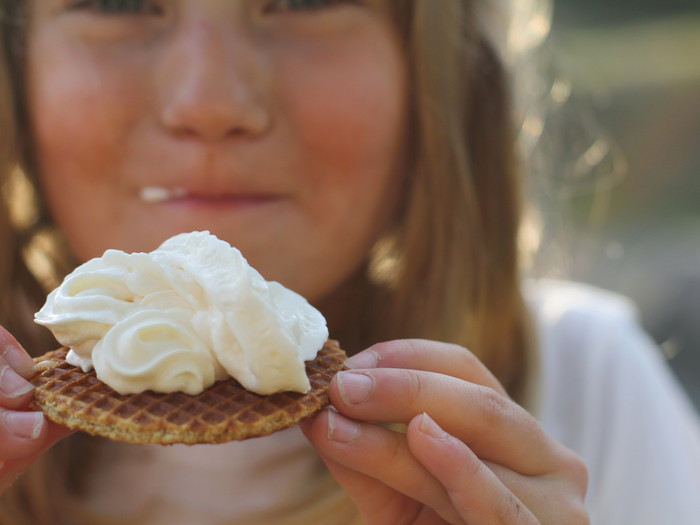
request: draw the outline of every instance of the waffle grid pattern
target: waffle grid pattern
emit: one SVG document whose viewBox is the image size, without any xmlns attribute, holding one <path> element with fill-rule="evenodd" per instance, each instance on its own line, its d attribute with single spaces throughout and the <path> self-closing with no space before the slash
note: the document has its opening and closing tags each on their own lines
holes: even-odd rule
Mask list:
<svg viewBox="0 0 700 525">
<path fill-rule="evenodd" d="M 43 370 L 32 378 L 35 389 L 34 407 L 43 410 L 49 418 L 68 427 L 117 440 L 135 443 L 215 443 L 261 436 L 293 425 L 321 409 L 328 401 L 328 389 L 332 376 L 343 367 L 345 355 L 335 341 L 328 341 L 313 361 L 305 363 L 312 389 L 306 394 L 285 392 L 264 396 L 249 392 L 233 379 L 218 382 L 200 394 L 192 396 L 179 392 L 164 394 L 147 391 L 139 394 L 121 395 L 97 379 L 94 371 L 87 373 L 65 362 L 67 349 L 60 349 L 36 359 Z"/>
</svg>

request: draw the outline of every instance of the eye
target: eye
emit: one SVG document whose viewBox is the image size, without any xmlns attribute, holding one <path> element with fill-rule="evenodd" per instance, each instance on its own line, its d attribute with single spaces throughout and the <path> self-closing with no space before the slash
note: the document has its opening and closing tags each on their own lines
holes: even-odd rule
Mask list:
<svg viewBox="0 0 700 525">
<path fill-rule="evenodd" d="M 144 0 L 83 0 L 70 4 L 69 8 L 73 10 L 87 9 L 100 14 L 128 15 L 161 13 L 161 8 L 152 1 Z"/>
<path fill-rule="evenodd" d="M 267 11 L 308 11 L 331 7 L 341 4 L 355 3 L 356 0 L 274 0 L 267 6 Z"/>
</svg>

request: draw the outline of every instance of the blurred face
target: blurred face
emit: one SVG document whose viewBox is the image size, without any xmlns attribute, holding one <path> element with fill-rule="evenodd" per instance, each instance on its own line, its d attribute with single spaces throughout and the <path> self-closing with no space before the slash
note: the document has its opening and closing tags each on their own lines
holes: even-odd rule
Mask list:
<svg viewBox="0 0 700 525">
<path fill-rule="evenodd" d="M 396 35 L 382 0 L 34 0 L 28 32 L 27 99 L 40 180 L 51 210 L 81 260 L 101 255 L 106 248 L 147 252 L 175 233 L 206 229 L 237 247 L 266 278 L 280 281 L 315 302 L 325 298 L 358 268 L 393 213 L 401 178 L 406 117 L 405 69 Z"/>
</svg>

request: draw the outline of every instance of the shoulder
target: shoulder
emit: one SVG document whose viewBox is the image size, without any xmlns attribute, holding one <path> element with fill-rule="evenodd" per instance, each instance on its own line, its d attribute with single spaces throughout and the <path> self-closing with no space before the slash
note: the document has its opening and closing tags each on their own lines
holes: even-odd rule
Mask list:
<svg viewBox="0 0 700 525">
<path fill-rule="evenodd" d="M 562 323 L 605 323 L 623 320 L 631 321 L 636 319 L 637 311 L 632 301 L 625 297 L 587 284 L 566 281 L 546 280 L 527 280 L 524 285 L 524 294 L 535 320 L 543 326 L 556 326 Z"/>
<path fill-rule="evenodd" d="M 586 406 L 607 401 L 606 407 L 618 395 L 625 399 L 623 384 L 631 374 L 636 381 L 643 374 L 640 368 L 648 368 L 650 361 L 656 369 L 659 365 L 655 347 L 638 324 L 636 310 L 632 302 L 622 296 L 584 284 L 560 281 L 541 280 L 526 282 L 524 294 L 532 315 L 539 352 L 537 365 L 539 388 L 538 414 L 544 425 L 553 425 L 555 434 L 566 430 L 559 427 L 563 419 L 568 420 L 574 412 L 580 413 Z"/>
<path fill-rule="evenodd" d="M 687 518 L 700 511 L 700 505 L 692 503 L 677 504 L 679 494 L 700 490 L 700 428 L 697 417 L 654 342 L 639 325 L 635 305 L 624 297 L 583 284 L 552 281 L 533 281 L 526 283 L 524 293 L 533 317 L 539 342 L 539 400 L 536 415 L 547 432 L 583 457 L 589 468 L 590 481 L 588 502 L 592 515 L 601 518 L 599 523 L 640 523 L 649 517 L 674 516 L 679 519 L 664 522 L 693 523 Z M 659 496 L 653 501 L 644 500 L 644 494 L 655 493 Z M 677 480 L 671 486 L 663 480 Z"/>
<path fill-rule="evenodd" d="M 590 367 L 610 367 L 621 361 L 629 365 L 629 359 L 648 360 L 649 353 L 658 354 L 654 344 L 639 325 L 637 308 L 632 301 L 623 296 L 585 284 L 563 281 L 541 280 L 526 282 L 524 289 L 524 294 L 531 313 L 541 354 L 540 359 L 545 372 L 565 373 L 568 364 L 574 366 L 576 373 L 591 372 Z"/>
<path fill-rule="evenodd" d="M 632 400 L 628 393 L 657 395 L 656 389 L 675 389 L 676 386 L 656 345 L 640 326 L 635 303 L 624 297 L 586 284 L 558 281 L 531 281 L 525 284 L 524 293 L 533 318 L 539 351 L 539 367 L 541 390 L 540 409 L 543 417 L 551 416 L 553 410 L 583 409 L 587 403 L 601 403 L 596 412 L 601 417 L 600 407 L 612 412 L 617 404 Z"/>
<path fill-rule="evenodd" d="M 543 384 L 543 396 L 550 397 L 552 392 L 581 390 L 579 397 L 595 382 L 599 387 L 603 381 L 622 381 L 620 374 L 625 374 L 635 367 L 633 363 L 646 363 L 661 360 L 658 351 L 639 324 L 637 310 L 633 302 L 622 296 L 585 284 L 561 281 L 542 280 L 526 282 L 524 294 L 532 316 L 539 349 L 540 377 Z"/>
</svg>

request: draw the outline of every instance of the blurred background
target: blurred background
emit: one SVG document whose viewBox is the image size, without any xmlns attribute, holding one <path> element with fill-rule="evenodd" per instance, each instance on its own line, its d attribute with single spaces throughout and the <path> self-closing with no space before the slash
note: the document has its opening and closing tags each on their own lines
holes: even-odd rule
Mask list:
<svg viewBox="0 0 700 525">
<path fill-rule="evenodd" d="M 593 138 L 602 137 L 601 148 L 589 147 L 581 156 L 591 162 L 580 178 L 586 183 L 570 184 L 573 189 L 561 197 L 570 211 L 566 221 L 573 239 L 567 252 L 566 269 L 568 276 L 631 296 L 640 308 L 642 323 L 659 344 L 669 362 L 700 410 L 700 0 L 555 0 L 552 31 L 548 43 L 558 75 L 569 80 L 568 105 L 582 115 L 580 124 Z"/>
</svg>

